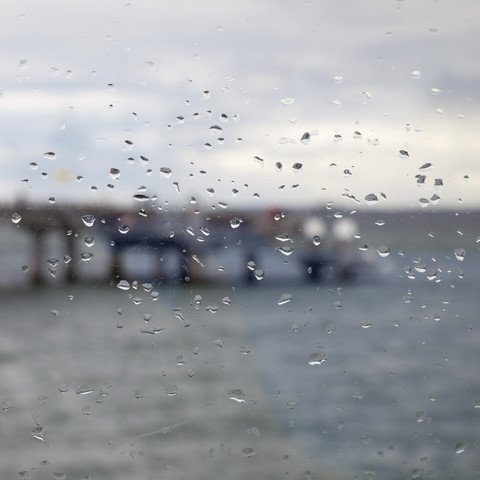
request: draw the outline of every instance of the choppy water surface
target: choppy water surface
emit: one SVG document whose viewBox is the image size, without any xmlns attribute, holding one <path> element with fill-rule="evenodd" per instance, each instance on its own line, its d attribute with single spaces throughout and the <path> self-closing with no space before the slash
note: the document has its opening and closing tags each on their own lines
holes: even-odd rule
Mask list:
<svg viewBox="0 0 480 480">
<path fill-rule="evenodd" d="M 1 294 L 0 374 L 1 431 L 0 470 L 2 478 L 62 479 L 185 478 L 337 478 L 476 478 L 480 472 L 480 398 L 478 305 L 475 282 L 468 278 L 442 283 L 407 281 L 391 284 L 286 286 L 257 284 L 251 287 L 145 286 L 123 290 L 113 286 L 48 287 Z"/>
</svg>

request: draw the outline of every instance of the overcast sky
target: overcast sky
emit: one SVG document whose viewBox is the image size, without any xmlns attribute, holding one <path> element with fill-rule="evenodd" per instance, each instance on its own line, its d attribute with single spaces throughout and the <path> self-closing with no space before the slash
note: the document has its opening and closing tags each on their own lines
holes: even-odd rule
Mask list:
<svg viewBox="0 0 480 480">
<path fill-rule="evenodd" d="M 365 197 L 375 195 L 378 208 L 463 208 L 478 207 L 480 196 L 480 119 L 478 46 L 480 42 L 480 3 L 476 0 L 457 1 L 443 0 L 246 1 L 68 0 L 9 0 L 2 2 L 0 110 L 2 140 L 0 146 L 0 192 L 3 202 L 25 199 L 47 204 L 52 196 L 58 205 L 69 201 L 130 204 L 137 193 L 158 197 L 157 203 L 188 204 L 193 195 L 200 206 L 222 203 L 237 207 L 332 206 L 346 209 L 373 208 Z M 170 176 L 161 173 L 162 166 L 171 170 Z"/>
</svg>

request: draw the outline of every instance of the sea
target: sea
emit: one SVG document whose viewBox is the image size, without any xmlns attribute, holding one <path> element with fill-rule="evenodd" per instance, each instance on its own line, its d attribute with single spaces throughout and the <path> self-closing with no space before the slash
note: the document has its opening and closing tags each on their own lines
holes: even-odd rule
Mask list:
<svg viewBox="0 0 480 480">
<path fill-rule="evenodd" d="M 127 279 L 123 282 L 107 282 L 98 275 L 85 276 L 82 282 L 46 281 L 43 285 L 31 286 L 22 267 L 28 260 L 20 254 L 2 255 L 2 287 L 0 294 L 0 479 L 104 480 L 143 479 L 413 479 L 480 478 L 480 346 L 479 301 L 480 255 L 472 251 L 461 257 L 451 253 L 413 252 L 379 257 L 375 273 L 348 282 L 332 279 L 307 283 L 297 276 L 268 278 L 270 266 L 264 261 L 265 278 L 247 283 L 234 279 L 182 283 Z"/>
</svg>

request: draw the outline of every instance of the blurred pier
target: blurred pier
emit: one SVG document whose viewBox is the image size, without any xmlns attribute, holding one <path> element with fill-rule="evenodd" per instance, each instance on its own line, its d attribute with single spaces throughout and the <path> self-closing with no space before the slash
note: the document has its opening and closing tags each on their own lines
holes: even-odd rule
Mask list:
<svg viewBox="0 0 480 480">
<path fill-rule="evenodd" d="M 13 246 L 18 235 L 28 236 L 28 257 L 21 267 L 31 282 L 39 284 L 57 276 L 69 283 L 84 280 L 82 266 L 89 263 L 100 246 L 103 262 L 99 280 L 144 279 L 167 282 L 222 281 L 232 275 L 243 282 L 262 280 L 264 275 L 278 281 L 297 280 L 315 282 L 332 279 L 350 281 L 375 268 L 374 262 L 390 254 L 405 251 L 445 251 L 478 249 L 480 244 L 480 212 L 462 212 L 446 211 L 386 212 L 364 211 L 335 212 L 328 209 L 297 210 L 239 211 L 217 208 L 206 212 L 190 209 L 171 211 L 147 205 L 143 208 L 128 208 L 94 205 L 40 205 L 20 204 L 0 207 L 0 240 L 9 235 Z M 145 269 L 128 267 L 128 253 L 136 252 L 148 257 Z M 56 253 L 50 255 L 52 234 L 56 237 Z"/>
</svg>

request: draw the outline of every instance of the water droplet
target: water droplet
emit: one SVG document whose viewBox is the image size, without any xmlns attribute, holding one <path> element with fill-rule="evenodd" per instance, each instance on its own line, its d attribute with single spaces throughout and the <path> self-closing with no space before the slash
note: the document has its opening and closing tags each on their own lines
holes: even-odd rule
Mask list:
<svg viewBox="0 0 480 480">
<path fill-rule="evenodd" d="M 120 280 L 117 285 L 117 289 L 118 288 L 122 290 L 129 290 L 130 288 L 130 283 L 126 280 Z"/>
<path fill-rule="evenodd" d="M 172 172 L 172 170 L 168 167 L 161 167 L 160 169 L 160 173 L 163 177 L 168 178 L 171 176 Z"/>
<path fill-rule="evenodd" d="M 87 263 L 92 259 L 93 255 L 93 253 L 87 252 L 82 252 L 80 256 L 81 260 L 82 261 Z"/>
<path fill-rule="evenodd" d="M 124 234 L 128 233 L 130 230 L 130 226 L 126 225 L 121 225 L 123 226 L 119 226 L 118 229 L 119 233 Z"/>
<path fill-rule="evenodd" d="M 301 143 L 305 144 L 309 144 L 310 140 L 310 134 L 309 132 L 305 132 L 300 139 Z"/>
<path fill-rule="evenodd" d="M 432 166 L 432 163 L 426 162 L 428 163 L 423 164 L 420 168 L 419 166 L 419 170 L 424 171 L 430 170 Z"/>
<path fill-rule="evenodd" d="M 232 302 L 231 299 L 227 296 L 222 299 L 222 303 L 226 305 L 231 305 Z"/>
<path fill-rule="evenodd" d="M 460 454 L 458 453 L 462 453 L 468 448 L 468 444 L 469 445 L 467 441 L 461 441 L 457 443 L 455 447 L 455 453 Z"/>
<path fill-rule="evenodd" d="M 242 222 L 243 224 L 243 219 L 236 217 L 235 217 L 230 220 L 230 224 L 231 228 L 235 229 L 239 227 Z"/>
<path fill-rule="evenodd" d="M 254 162 L 259 163 L 263 168 L 264 163 L 264 159 L 258 156 L 254 156 L 253 159 Z"/>
<path fill-rule="evenodd" d="M 409 156 L 409 155 L 408 151 L 404 150 L 399 150 L 400 159 L 401 158 L 408 158 Z"/>
<path fill-rule="evenodd" d="M 443 179 L 440 178 L 436 178 L 434 182 L 434 186 L 438 188 L 443 187 Z"/>
<path fill-rule="evenodd" d="M 293 168 L 294 172 L 298 172 L 303 168 L 303 164 L 301 163 L 294 163 L 292 166 L 292 170 Z"/>
<path fill-rule="evenodd" d="M 114 179 L 118 179 L 120 177 L 120 173 L 121 173 L 119 169 L 115 168 L 111 168 L 110 171 L 110 177 Z"/>
<path fill-rule="evenodd" d="M 173 396 L 177 395 L 178 391 L 178 389 L 177 385 L 171 384 L 164 387 L 166 388 L 164 389 L 167 396 Z"/>
<path fill-rule="evenodd" d="M 296 101 L 292 98 L 288 98 L 288 97 L 280 100 L 281 103 L 286 106 L 290 106 L 294 104 L 295 102 Z"/>
<path fill-rule="evenodd" d="M 81 218 L 84 224 L 88 227 L 92 227 L 96 219 L 95 218 L 93 215 L 85 215 L 81 217 Z"/>
<path fill-rule="evenodd" d="M 419 70 L 415 70 L 410 73 L 410 74 L 412 78 L 419 79 L 421 76 L 421 72 Z"/>
<path fill-rule="evenodd" d="M 36 426 L 31 432 L 32 437 L 46 443 L 45 434 L 46 429 L 42 426 Z"/>
<path fill-rule="evenodd" d="M 250 458 L 256 455 L 257 455 L 257 453 L 256 449 L 248 447 L 244 448 L 243 447 L 242 453 L 243 457 L 248 458 Z"/>
<path fill-rule="evenodd" d="M 442 91 L 443 90 L 433 87 L 435 88 L 431 88 L 430 90 L 433 95 L 437 95 L 441 93 Z"/>
<path fill-rule="evenodd" d="M 370 320 L 366 320 L 361 323 L 361 327 L 367 329 L 365 328 L 370 328 L 373 324 Z"/>
<path fill-rule="evenodd" d="M 249 354 L 250 352 L 250 347 L 245 345 L 241 345 L 243 346 L 240 346 L 240 353 L 243 354 Z"/>
<path fill-rule="evenodd" d="M 13 213 L 11 217 L 11 219 L 14 224 L 18 224 L 21 220 L 22 218 L 20 214 L 18 213 Z"/>
<path fill-rule="evenodd" d="M 87 247 L 90 247 L 94 245 L 95 241 L 93 236 L 87 236 L 86 238 L 85 236 L 84 242 Z"/>
<path fill-rule="evenodd" d="M 466 253 L 465 249 L 461 248 L 455 248 L 454 250 L 454 254 L 457 260 L 462 261 L 464 260 Z"/>
<path fill-rule="evenodd" d="M 255 269 L 254 271 L 254 275 L 257 280 L 262 280 L 264 277 L 264 271 L 260 269 Z"/>
<path fill-rule="evenodd" d="M 283 242 L 292 242 L 293 244 L 293 240 L 289 238 L 289 234 L 285 233 L 275 234 L 275 239 L 280 241 Z"/>
<path fill-rule="evenodd" d="M 309 356 L 308 363 L 309 365 L 314 366 L 323 364 L 326 360 L 327 359 L 327 355 L 323 352 L 314 352 Z"/>
<path fill-rule="evenodd" d="M 56 153 L 51 151 L 47 152 L 46 151 L 43 155 L 45 158 L 52 159 L 52 160 L 56 158 Z"/>
<path fill-rule="evenodd" d="M 275 249 L 275 251 L 276 251 L 286 256 L 288 256 L 292 254 L 294 250 L 295 249 L 291 246 L 283 246 Z"/>
<path fill-rule="evenodd" d="M 139 388 L 138 388 L 134 390 L 134 395 L 136 399 L 143 399 L 144 395 L 144 393 L 143 389 Z"/>
<path fill-rule="evenodd" d="M 292 294 L 287 293 L 283 293 L 279 298 L 277 301 L 278 306 L 279 305 L 283 305 L 290 302 L 292 300 L 293 296 Z"/>
<path fill-rule="evenodd" d="M 235 401 L 239 403 L 246 403 L 246 398 L 243 389 L 239 388 L 232 388 L 228 393 L 228 398 Z"/>
<path fill-rule="evenodd" d="M 390 247 L 383 245 L 382 245 L 377 248 L 377 250 L 378 254 L 382 257 L 385 257 L 389 255 L 390 253 Z"/>
<path fill-rule="evenodd" d="M 368 205 L 372 205 L 377 203 L 378 201 L 378 197 L 374 194 L 372 193 L 365 196 L 365 201 L 366 201 Z"/>
<path fill-rule="evenodd" d="M 150 198 L 150 197 L 144 194 L 135 194 L 134 196 L 133 194 L 133 199 L 140 202 L 145 202 L 151 199 Z"/>
</svg>

